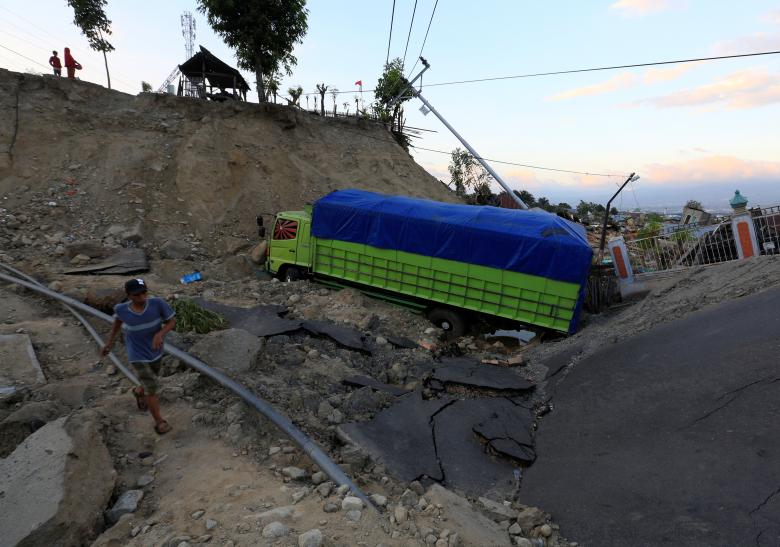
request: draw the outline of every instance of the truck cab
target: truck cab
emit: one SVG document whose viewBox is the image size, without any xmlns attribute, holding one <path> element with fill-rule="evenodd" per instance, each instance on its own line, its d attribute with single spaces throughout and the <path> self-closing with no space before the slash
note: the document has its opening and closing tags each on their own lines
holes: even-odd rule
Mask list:
<svg viewBox="0 0 780 547">
<path fill-rule="evenodd" d="M 286 281 L 294 281 L 302 278 L 310 271 L 312 242 L 310 234 L 311 230 L 311 208 L 307 207 L 304 211 L 291 211 L 281 212 L 276 215 L 269 239 L 267 266 L 267 271 Z"/>
</svg>

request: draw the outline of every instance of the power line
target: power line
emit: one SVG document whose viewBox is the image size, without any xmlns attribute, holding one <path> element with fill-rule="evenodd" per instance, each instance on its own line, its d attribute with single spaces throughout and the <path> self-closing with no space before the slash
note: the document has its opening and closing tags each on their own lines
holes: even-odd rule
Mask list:
<svg viewBox="0 0 780 547">
<path fill-rule="evenodd" d="M 419 0 L 415 0 L 412 17 L 411 20 L 404 54 L 403 63 L 405 63 L 405 61 L 407 54 L 409 42 L 412 30 L 416 12 L 417 2 Z"/>
<path fill-rule="evenodd" d="M 780 54 L 780 50 L 770 51 L 700 58 L 696 58 L 668 61 L 663 61 L 633 64 L 600 67 L 536 73 L 466 80 L 443 82 L 426 84 L 426 87 L 457 85 L 482 82 L 548 76 L 611 70 L 677 64 L 723 60 Z M 372 89 L 365 92 L 372 92 L 376 90 Z"/>
<path fill-rule="evenodd" d="M 386 58 L 386 62 L 385 64 L 387 65 L 389 61 L 389 55 L 392 36 L 393 25 L 394 19 L 394 15 L 396 0 L 393 0 L 393 4 L 391 16 L 391 22 L 389 35 L 387 53 Z"/>
<path fill-rule="evenodd" d="M 436 0 L 433 9 L 428 25 L 422 45 L 416 61 L 412 68 L 407 75 L 407 80 L 416 67 L 422 54 L 431 26 L 438 3 L 439 0 Z"/>
<path fill-rule="evenodd" d="M 0 43 L 0 48 L 2 48 L 23 58 L 38 65 L 47 69 L 47 70 L 52 68 L 39 62 L 16 51 L 1 44 Z"/>
<path fill-rule="evenodd" d="M 515 166 L 533 169 L 550 171 L 591 176 L 608 177 L 626 177 L 626 175 L 618 174 L 612 174 L 596 173 L 563 169 L 546 167 L 542 166 L 528 164 L 524 164 L 475 156 L 475 159 L 481 159 L 489 162 Z M 418 150 L 422 150 L 437 153 L 444 154 L 450 156 L 451 152 L 444 151 L 420 147 L 410 144 L 409 146 Z"/>
<path fill-rule="evenodd" d="M 687 63 L 729 59 L 749 57 L 780 54 L 780 50 L 772 51 L 709 57 L 684 59 L 680 60 L 650 62 L 633 64 L 609 66 L 581 69 L 577 69 L 506 76 L 494 77 L 427 84 L 427 87 L 453 85 L 491 81 L 558 75 L 622 69 Z"/>
</svg>

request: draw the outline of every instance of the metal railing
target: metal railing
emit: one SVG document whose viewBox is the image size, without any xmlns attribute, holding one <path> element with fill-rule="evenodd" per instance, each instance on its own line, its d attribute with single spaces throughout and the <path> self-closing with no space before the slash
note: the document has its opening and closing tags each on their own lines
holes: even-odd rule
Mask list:
<svg viewBox="0 0 780 547">
<path fill-rule="evenodd" d="M 780 206 L 776 206 L 752 211 L 751 211 L 757 242 L 761 255 L 775 255 L 780 254 Z"/>
<path fill-rule="evenodd" d="M 647 237 L 625 241 L 634 274 L 672 272 L 682 270 L 693 266 L 718 263 L 738 259 L 738 254 L 730 219 L 716 225 L 703 227 L 693 226 L 683 226 L 667 232 Z"/>
</svg>

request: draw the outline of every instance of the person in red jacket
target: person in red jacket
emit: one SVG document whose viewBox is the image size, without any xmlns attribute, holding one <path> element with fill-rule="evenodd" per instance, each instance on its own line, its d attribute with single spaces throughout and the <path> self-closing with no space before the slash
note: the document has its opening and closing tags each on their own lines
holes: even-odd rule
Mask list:
<svg viewBox="0 0 780 547">
<path fill-rule="evenodd" d="M 75 70 L 81 70 L 82 66 L 73 58 L 70 52 L 70 49 L 66 47 L 64 50 L 64 62 L 67 72 L 67 77 L 72 79 L 75 78 Z"/>
<path fill-rule="evenodd" d="M 61 76 L 61 71 L 62 65 L 59 57 L 57 51 L 52 51 L 53 55 L 49 58 L 49 63 L 53 70 L 55 76 Z"/>
</svg>

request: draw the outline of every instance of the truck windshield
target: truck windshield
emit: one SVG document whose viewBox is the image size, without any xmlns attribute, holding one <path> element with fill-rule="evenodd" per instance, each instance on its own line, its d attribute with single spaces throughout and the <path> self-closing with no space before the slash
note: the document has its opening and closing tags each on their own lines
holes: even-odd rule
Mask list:
<svg viewBox="0 0 780 547">
<path fill-rule="evenodd" d="M 274 227 L 273 240 L 291 240 L 296 238 L 297 234 L 298 222 L 293 220 L 278 219 Z"/>
</svg>

